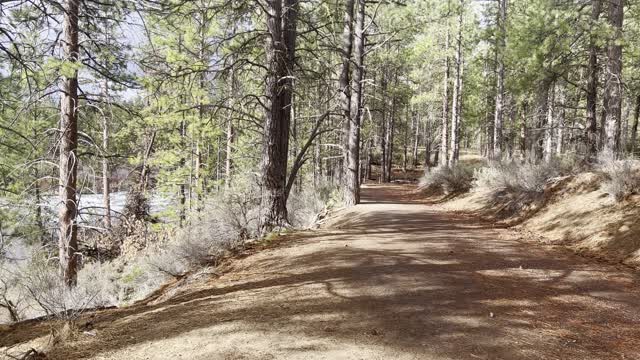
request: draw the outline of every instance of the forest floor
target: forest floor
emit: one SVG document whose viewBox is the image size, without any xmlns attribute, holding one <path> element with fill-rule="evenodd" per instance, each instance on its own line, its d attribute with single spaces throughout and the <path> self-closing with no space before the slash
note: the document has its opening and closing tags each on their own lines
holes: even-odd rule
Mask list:
<svg viewBox="0 0 640 360">
<path fill-rule="evenodd" d="M 558 247 L 550 247 L 520 238 L 516 233 L 478 220 L 474 217 L 451 213 L 422 201 L 412 200 L 413 185 L 374 185 L 363 188 L 363 204 L 338 214 L 319 230 L 286 235 L 273 246 L 234 261 L 221 276 L 194 283 L 169 299 L 124 308 L 98 312 L 84 319 L 88 331 L 49 349 L 48 358 L 58 359 L 511 359 L 640 359 L 640 286 L 637 273 L 623 266 L 595 262 Z M 47 324 L 25 324 L 0 332 L 0 346 L 38 347 L 46 340 Z"/>
</svg>

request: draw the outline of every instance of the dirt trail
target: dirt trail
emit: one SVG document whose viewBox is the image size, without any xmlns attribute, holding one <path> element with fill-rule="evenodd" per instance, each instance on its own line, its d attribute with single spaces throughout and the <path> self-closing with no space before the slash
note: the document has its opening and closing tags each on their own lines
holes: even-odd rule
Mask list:
<svg viewBox="0 0 640 360">
<path fill-rule="evenodd" d="M 625 269 L 591 262 L 568 253 L 518 241 L 509 230 L 496 229 L 472 219 L 438 211 L 428 205 L 406 201 L 408 186 L 375 186 L 364 189 L 364 203 L 344 213 L 327 229 L 296 235 L 296 239 L 276 248 L 257 253 L 236 262 L 232 271 L 195 289 L 157 305 L 125 309 L 97 316 L 94 325 L 97 336 L 85 336 L 51 354 L 53 358 L 134 359 L 616 359 L 640 359 L 640 289 L 636 275 Z"/>
</svg>

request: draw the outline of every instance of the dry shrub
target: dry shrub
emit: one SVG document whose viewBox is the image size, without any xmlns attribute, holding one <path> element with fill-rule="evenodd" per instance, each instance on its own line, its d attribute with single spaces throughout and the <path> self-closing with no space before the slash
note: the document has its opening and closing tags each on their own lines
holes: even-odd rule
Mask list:
<svg viewBox="0 0 640 360">
<path fill-rule="evenodd" d="M 42 316 L 52 316 L 70 323 L 88 309 L 101 308 L 119 305 L 144 298 L 160 286 L 167 280 L 167 276 L 158 272 L 148 265 L 144 257 L 140 257 L 128 262 L 119 259 L 102 263 L 98 262 L 84 263 L 78 274 L 77 286 L 70 288 L 65 285 L 60 275 L 57 258 L 48 257 L 46 251 L 35 249 L 30 258 L 9 264 L 5 263 L 0 269 L 0 302 L 7 305 L 14 305 L 12 310 L 18 316 L 10 316 L 7 320 L 13 321 Z"/>
<path fill-rule="evenodd" d="M 637 170 L 637 165 L 636 161 L 630 160 L 616 160 L 615 157 L 607 153 L 601 153 L 598 158 L 598 170 L 607 175 L 607 180 L 603 183 L 602 190 L 608 194 L 618 202 L 622 201 L 632 195 L 640 193 L 640 175 Z"/>
<path fill-rule="evenodd" d="M 241 246 L 246 240 L 257 236 L 259 227 L 260 204 L 259 189 L 251 182 L 237 184 L 236 187 L 208 200 L 203 208 L 190 214 L 188 224 L 185 228 L 179 230 L 174 238 L 158 247 L 157 251 L 148 256 L 149 263 L 161 272 L 176 277 L 182 276 L 192 270 L 210 265 L 215 266 L 222 257 Z"/>
<path fill-rule="evenodd" d="M 107 306 L 113 302 L 104 288 L 105 283 L 99 278 L 101 274 L 88 269 L 78 272 L 78 285 L 74 287 L 66 286 L 60 274 L 59 268 L 55 259 L 46 257 L 41 253 L 35 253 L 31 259 L 18 269 L 18 287 L 22 296 L 26 298 L 32 312 L 59 317 L 65 320 L 73 320 L 86 309 Z"/>
<path fill-rule="evenodd" d="M 542 194 L 548 181 L 552 178 L 562 175 L 560 169 L 552 163 L 534 164 L 522 164 L 510 163 L 504 164 L 498 163 L 488 167 L 476 170 L 474 186 L 479 189 L 495 192 L 499 192 L 503 191 L 513 193 L 531 193 Z"/>
<path fill-rule="evenodd" d="M 307 189 L 299 190 L 290 194 L 287 204 L 290 224 L 295 228 L 309 228 L 315 225 L 319 217 L 327 208 L 329 202 L 338 201 L 338 191 L 333 186 L 327 185 L 314 189 Z"/>
<path fill-rule="evenodd" d="M 0 309 L 3 309 L 6 314 L 0 315 L 0 323 L 5 319 L 10 322 L 20 321 L 23 317 L 23 305 L 24 297 L 15 291 L 19 283 L 19 279 L 16 274 L 6 267 L 6 264 L 0 262 Z"/>
<path fill-rule="evenodd" d="M 521 211 L 526 208 L 536 208 L 544 199 L 545 190 L 552 179 L 567 175 L 575 171 L 575 161 L 562 161 L 554 158 L 552 161 L 538 164 L 509 162 L 510 163 L 492 163 L 487 167 L 476 169 L 474 175 L 475 181 L 473 185 L 475 189 L 489 194 L 493 206 L 497 208 L 498 216 L 510 216 Z"/>
<path fill-rule="evenodd" d="M 432 169 L 424 174 L 419 183 L 419 188 L 424 191 L 449 194 L 456 194 L 468 191 L 471 187 L 473 179 L 473 171 L 471 167 L 460 164 L 457 164 L 451 168 L 446 166 L 442 166 Z"/>
</svg>

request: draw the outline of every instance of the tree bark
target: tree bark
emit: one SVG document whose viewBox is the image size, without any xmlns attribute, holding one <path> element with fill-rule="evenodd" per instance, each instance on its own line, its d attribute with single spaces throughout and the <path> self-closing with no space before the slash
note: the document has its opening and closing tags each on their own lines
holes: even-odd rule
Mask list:
<svg viewBox="0 0 640 360">
<path fill-rule="evenodd" d="M 553 84 L 550 89 L 547 110 L 546 126 L 544 128 L 544 137 L 545 141 L 544 152 L 544 158 L 545 162 L 550 162 L 553 154 L 553 135 L 555 128 L 555 84 Z"/>
<path fill-rule="evenodd" d="M 528 136 L 527 121 L 528 104 L 526 100 L 522 106 L 521 122 L 520 135 L 520 146 L 521 158 L 523 162 L 526 160 L 527 146 L 527 134 Z"/>
<path fill-rule="evenodd" d="M 425 171 L 429 169 L 431 166 L 431 145 L 432 147 L 431 140 L 431 124 L 432 124 L 430 119 L 429 117 L 425 123 L 424 130 L 425 153 L 424 163 L 424 167 Z"/>
<path fill-rule="evenodd" d="M 589 59 L 587 71 L 587 78 L 586 101 L 587 133 L 585 137 L 588 156 L 592 158 L 596 155 L 598 148 L 597 99 L 598 77 L 598 48 L 596 40 L 595 29 L 601 13 L 601 0 L 591 0 L 591 7 L 592 5 L 590 32 L 589 55 Z"/>
<path fill-rule="evenodd" d="M 448 157 L 448 166 L 452 167 L 457 163 L 459 155 L 459 140 L 461 111 L 463 64 L 462 44 L 463 18 L 464 0 L 460 0 L 460 5 L 458 17 L 458 31 L 456 39 L 455 75 L 455 83 L 453 93 L 453 101 L 451 121 L 451 131 L 450 135 L 451 139 L 450 148 L 450 153 Z"/>
<path fill-rule="evenodd" d="M 448 54 L 450 43 L 450 32 L 448 28 L 447 30 L 445 44 L 445 53 L 447 54 L 445 60 L 445 65 L 443 97 L 442 114 L 441 137 L 440 153 L 442 154 L 439 160 L 439 166 L 448 166 L 449 141 L 448 137 L 449 117 L 449 99 L 450 65 L 450 60 Z"/>
<path fill-rule="evenodd" d="M 606 113 L 604 133 L 604 144 L 603 148 L 606 153 L 610 153 L 616 156 L 619 154 L 621 122 L 622 88 L 622 48 L 619 42 L 622 37 L 622 28 L 624 12 L 624 7 L 623 0 L 609 0 L 609 16 L 608 20 L 615 32 L 613 39 L 609 40 L 608 51 L 607 70 L 605 86 L 604 105 Z"/>
<path fill-rule="evenodd" d="M 233 121 L 233 112 L 230 108 L 228 115 L 226 125 L 226 147 L 225 178 L 225 188 L 228 189 L 231 185 L 232 180 L 233 162 L 233 151 L 235 136 L 235 131 Z M 235 69 L 232 68 L 230 72 L 229 82 L 229 107 L 232 108 L 233 106 L 233 99 L 235 95 Z"/>
<path fill-rule="evenodd" d="M 566 118 L 566 89 L 565 85 L 561 85 L 558 90 L 558 94 L 557 94 L 559 105 L 559 109 L 557 112 L 557 118 L 556 125 L 557 129 L 556 148 L 555 153 L 559 156 L 561 155 L 564 149 L 564 130 Z"/>
<path fill-rule="evenodd" d="M 415 127 L 413 135 L 414 135 L 413 143 L 412 156 L 412 168 L 414 169 L 418 167 L 418 150 L 420 139 L 420 117 L 416 114 L 412 114 L 412 119 L 415 119 Z"/>
<path fill-rule="evenodd" d="M 506 14 L 507 0 L 499 0 L 498 3 L 499 8 L 497 21 L 499 36 L 497 43 L 497 58 L 496 79 L 497 77 L 496 92 L 495 109 L 493 151 L 493 157 L 498 160 L 502 159 L 503 139 L 504 103 L 504 79 L 505 75 L 504 58 L 506 31 Z"/>
<path fill-rule="evenodd" d="M 365 0 L 357 0 L 357 7 L 355 26 L 353 33 L 353 58 L 354 64 L 352 78 L 352 83 L 353 93 L 351 94 L 350 115 L 346 121 L 350 121 L 348 132 L 346 177 L 344 198 L 346 207 L 357 205 L 360 201 L 360 185 L 359 181 L 360 155 L 360 130 L 362 115 L 362 104 L 364 53 L 364 42 Z M 345 22 L 347 19 L 347 14 L 345 14 Z"/>
<path fill-rule="evenodd" d="M 381 112 L 382 116 L 381 123 L 381 127 L 380 146 L 381 150 L 380 173 L 380 182 L 388 182 L 387 169 L 387 141 L 388 125 L 386 89 L 387 91 L 387 81 L 386 74 L 383 73 L 381 81 L 381 91 L 382 107 Z"/>
<path fill-rule="evenodd" d="M 544 141 L 545 137 L 543 135 L 547 122 L 549 102 L 549 89 L 551 85 L 551 79 L 544 79 L 541 83 L 537 95 L 535 113 L 536 121 L 534 125 L 537 129 L 532 131 L 531 142 L 531 156 L 533 156 L 535 162 L 542 160 L 544 156 Z"/>
<path fill-rule="evenodd" d="M 79 26 L 78 22 L 80 0 L 67 0 L 64 4 L 63 35 L 63 56 L 65 61 L 74 68 L 63 74 L 61 85 L 62 92 L 61 97 L 60 145 L 59 170 L 59 195 L 60 199 L 59 212 L 59 257 L 63 279 L 67 286 L 74 286 L 77 282 L 78 259 L 77 224 L 77 181 L 78 159 L 77 155 L 78 135 L 78 72 L 76 67 L 79 60 Z"/>
<path fill-rule="evenodd" d="M 112 225 L 110 191 L 111 193 L 110 184 L 110 174 L 108 153 L 109 149 L 109 121 L 107 115 L 107 110 L 102 115 L 102 193 L 104 212 L 104 224 L 105 228 L 110 229 Z M 105 103 L 109 104 L 108 81 L 104 79 L 102 86 L 103 95 Z"/>
<path fill-rule="evenodd" d="M 634 156 L 636 151 L 636 146 L 637 146 L 636 142 L 637 138 L 638 124 L 640 117 L 640 94 L 636 98 L 636 104 L 634 112 L 634 116 L 630 136 L 630 151 L 632 156 Z"/>
<path fill-rule="evenodd" d="M 388 118 L 388 122 L 386 136 L 386 154 L 387 158 L 385 162 L 386 166 L 386 172 L 385 170 L 386 177 L 384 181 L 388 183 L 392 181 L 393 155 L 394 136 L 395 130 L 395 121 L 397 102 L 397 100 L 394 96 L 392 100 L 391 111 L 390 115 Z M 397 74 L 395 74 L 394 84 L 397 84 Z"/>
<path fill-rule="evenodd" d="M 267 25 L 268 35 L 266 39 L 266 52 L 268 68 L 266 83 L 266 91 L 264 132 L 261 170 L 263 183 L 262 192 L 262 208 L 264 212 L 261 218 L 261 233 L 269 232 L 275 227 L 287 224 L 286 191 L 286 182 L 291 100 L 293 80 L 293 65 L 295 61 L 296 24 L 297 14 L 297 0 L 285 0 L 286 9 L 283 14 L 282 0 L 269 0 L 267 4 Z"/>
<path fill-rule="evenodd" d="M 343 192 L 346 196 L 348 164 L 349 148 L 349 135 L 351 123 L 351 98 L 350 67 L 353 43 L 353 20 L 355 0 L 346 0 L 343 24 L 341 51 L 341 58 L 342 62 L 338 85 L 339 87 L 339 98 L 342 115 L 342 139 L 343 161 L 343 166 L 341 179 L 343 184 Z"/>
</svg>

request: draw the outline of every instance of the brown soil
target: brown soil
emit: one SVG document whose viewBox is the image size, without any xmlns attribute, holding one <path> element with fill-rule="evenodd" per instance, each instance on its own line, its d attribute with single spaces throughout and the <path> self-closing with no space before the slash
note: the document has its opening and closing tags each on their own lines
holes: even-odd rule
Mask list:
<svg viewBox="0 0 640 360">
<path fill-rule="evenodd" d="M 593 262 L 559 249 L 520 242 L 512 231 L 492 227 L 471 217 L 444 212 L 432 206 L 411 201 L 410 186 L 376 186 L 364 188 L 364 203 L 340 214 L 321 230 L 293 235 L 279 246 L 253 254 L 235 262 L 232 269 L 220 277 L 196 284 L 165 302 L 95 313 L 85 327 L 96 333 L 85 334 L 49 350 L 49 358 L 60 359 L 471 359 L 640 359 L 640 291 L 636 274 L 626 269 Z M 48 324 L 21 324 L 0 334 L 0 346 L 34 346 L 43 341 Z"/>
</svg>

